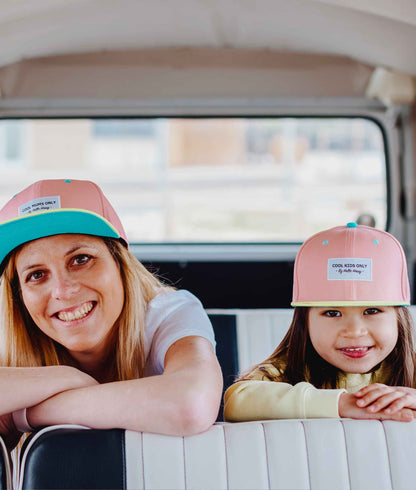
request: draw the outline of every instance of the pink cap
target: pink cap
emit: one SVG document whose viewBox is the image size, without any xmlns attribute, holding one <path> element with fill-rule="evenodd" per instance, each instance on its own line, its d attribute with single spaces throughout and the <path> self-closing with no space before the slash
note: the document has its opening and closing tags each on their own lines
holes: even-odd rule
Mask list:
<svg viewBox="0 0 416 490">
<path fill-rule="evenodd" d="M 128 247 L 128 243 L 125 232 L 118 216 L 100 188 L 94 182 L 79 180 L 42 180 L 31 185 L 13 197 L 0 211 L 0 265 L 14 248 L 29 241 L 48 236 L 66 233 L 77 233 L 116 238 L 121 240 Z"/>
<path fill-rule="evenodd" d="M 349 223 L 345 226 L 336 227 L 316 234 L 304 242 L 297 255 L 295 262 L 293 296 L 292 306 L 345 306 L 410 305 L 410 291 L 405 254 L 399 242 L 389 233 L 370 227 Z"/>
</svg>

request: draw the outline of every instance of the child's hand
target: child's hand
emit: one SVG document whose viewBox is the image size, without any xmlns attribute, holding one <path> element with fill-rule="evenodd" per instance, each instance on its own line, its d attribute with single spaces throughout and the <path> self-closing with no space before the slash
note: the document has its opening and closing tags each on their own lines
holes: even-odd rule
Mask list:
<svg viewBox="0 0 416 490">
<path fill-rule="evenodd" d="M 358 407 L 364 408 L 371 413 L 378 413 L 382 412 L 389 415 L 395 414 L 404 408 L 408 408 L 414 410 L 416 409 L 416 389 L 398 386 L 388 386 L 383 384 L 375 383 L 363 388 L 354 394 L 357 399 L 356 403 Z"/>
<path fill-rule="evenodd" d="M 357 402 L 362 399 L 357 400 L 356 394 L 343 393 L 340 395 L 338 408 L 340 417 L 359 419 L 385 419 L 408 422 L 412 421 L 414 417 L 413 412 L 410 408 L 401 408 L 392 413 L 388 413 L 384 410 L 380 412 L 370 411 L 365 407 L 361 407 L 357 405 Z"/>
</svg>

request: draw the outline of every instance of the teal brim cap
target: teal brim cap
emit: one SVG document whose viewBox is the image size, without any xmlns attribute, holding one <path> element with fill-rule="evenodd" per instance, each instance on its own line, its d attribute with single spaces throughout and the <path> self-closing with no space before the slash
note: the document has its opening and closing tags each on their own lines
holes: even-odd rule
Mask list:
<svg viewBox="0 0 416 490">
<path fill-rule="evenodd" d="M 3 271 L 9 254 L 17 247 L 34 240 L 50 236 L 62 234 L 83 234 L 118 239 L 128 248 L 128 243 L 124 229 L 116 212 L 99 187 L 94 182 L 78 180 L 43 180 L 33 184 L 14 196 L 0 211 L 0 275 Z"/>
<path fill-rule="evenodd" d="M 120 236 L 117 230 L 108 222 L 100 216 L 94 213 L 82 210 L 73 210 L 61 209 L 59 210 L 49 211 L 25 216 L 0 224 L 0 273 L 4 268 L 3 263 L 12 250 L 21 245 L 33 240 L 55 235 L 72 233 L 83 234 L 119 239 Z"/>
</svg>

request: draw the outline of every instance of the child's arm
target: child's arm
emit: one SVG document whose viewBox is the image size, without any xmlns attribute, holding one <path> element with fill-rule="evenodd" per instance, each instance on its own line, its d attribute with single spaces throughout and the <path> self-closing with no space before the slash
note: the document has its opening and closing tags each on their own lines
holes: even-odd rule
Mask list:
<svg viewBox="0 0 416 490">
<path fill-rule="evenodd" d="M 267 381 L 249 380 L 237 382 L 225 392 L 224 417 L 226 421 L 235 422 L 270 419 L 311 418 L 333 418 L 342 417 L 360 419 L 388 419 L 407 422 L 413 420 L 413 413 L 410 407 L 402 407 L 391 413 L 368 411 L 367 407 L 358 407 L 356 394 L 350 394 L 341 389 L 318 389 L 306 382 L 299 383 L 293 386 L 287 383 Z"/>
<path fill-rule="evenodd" d="M 378 383 L 374 383 L 363 388 L 354 394 L 355 398 L 356 406 L 364 409 L 368 412 L 377 414 L 384 413 L 388 415 L 396 414 L 404 409 L 416 410 L 416 390 L 412 388 L 397 386 L 390 386 Z"/>
<path fill-rule="evenodd" d="M 306 382 L 300 382 L 293 386 L 287 383 L 279 382 L 252 380 L 236 382 L 225 392 L 224 418 L 228 421 L 247 421 L 252 420 L 294 418 L 322 418 L 330 417 L 335 418 L 339 417 L 338 410 L 338 399 L 345 390 L 339 389 L 318 389 Z"/>
</svg>

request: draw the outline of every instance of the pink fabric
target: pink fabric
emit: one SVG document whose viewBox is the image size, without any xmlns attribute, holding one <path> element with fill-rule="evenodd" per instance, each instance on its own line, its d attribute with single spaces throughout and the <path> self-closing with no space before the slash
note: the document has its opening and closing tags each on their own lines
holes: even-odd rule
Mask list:
<svg viewBox="0 0 416 490">
<path fill-rule="evenodd" d="M 374 302 L 395 305 L 403 305 L 410 304 L 410 292 L 405 255 L 399 242 L 389 233 L 370 227 L 352 224 L 352 226 L 340 226 L 318 233 L 307 240 L 300 249 L 296 258 L 294 274 L 293 307 L 298 303 L 352 302 L 362 302 L 370 305 Z"/>
<path fill-rule="evenodd" d="M 68 208 L 86 210 L 94 212 L 103 217 L 115 227 L 121 238 L 127 243 L 127 239 L 124 229 L 118 216 L 113 208 L 99 187 L 91 181 L 77 180 L 70 180 L 44 180 L 36 182 L 19 193 L 6 204 L 0 211 L 0 223 L 6 221 L 19 217 L 19 207 L 31 201 L 45 197 L 60 196 L 60 209 Z"/>
</svg>

